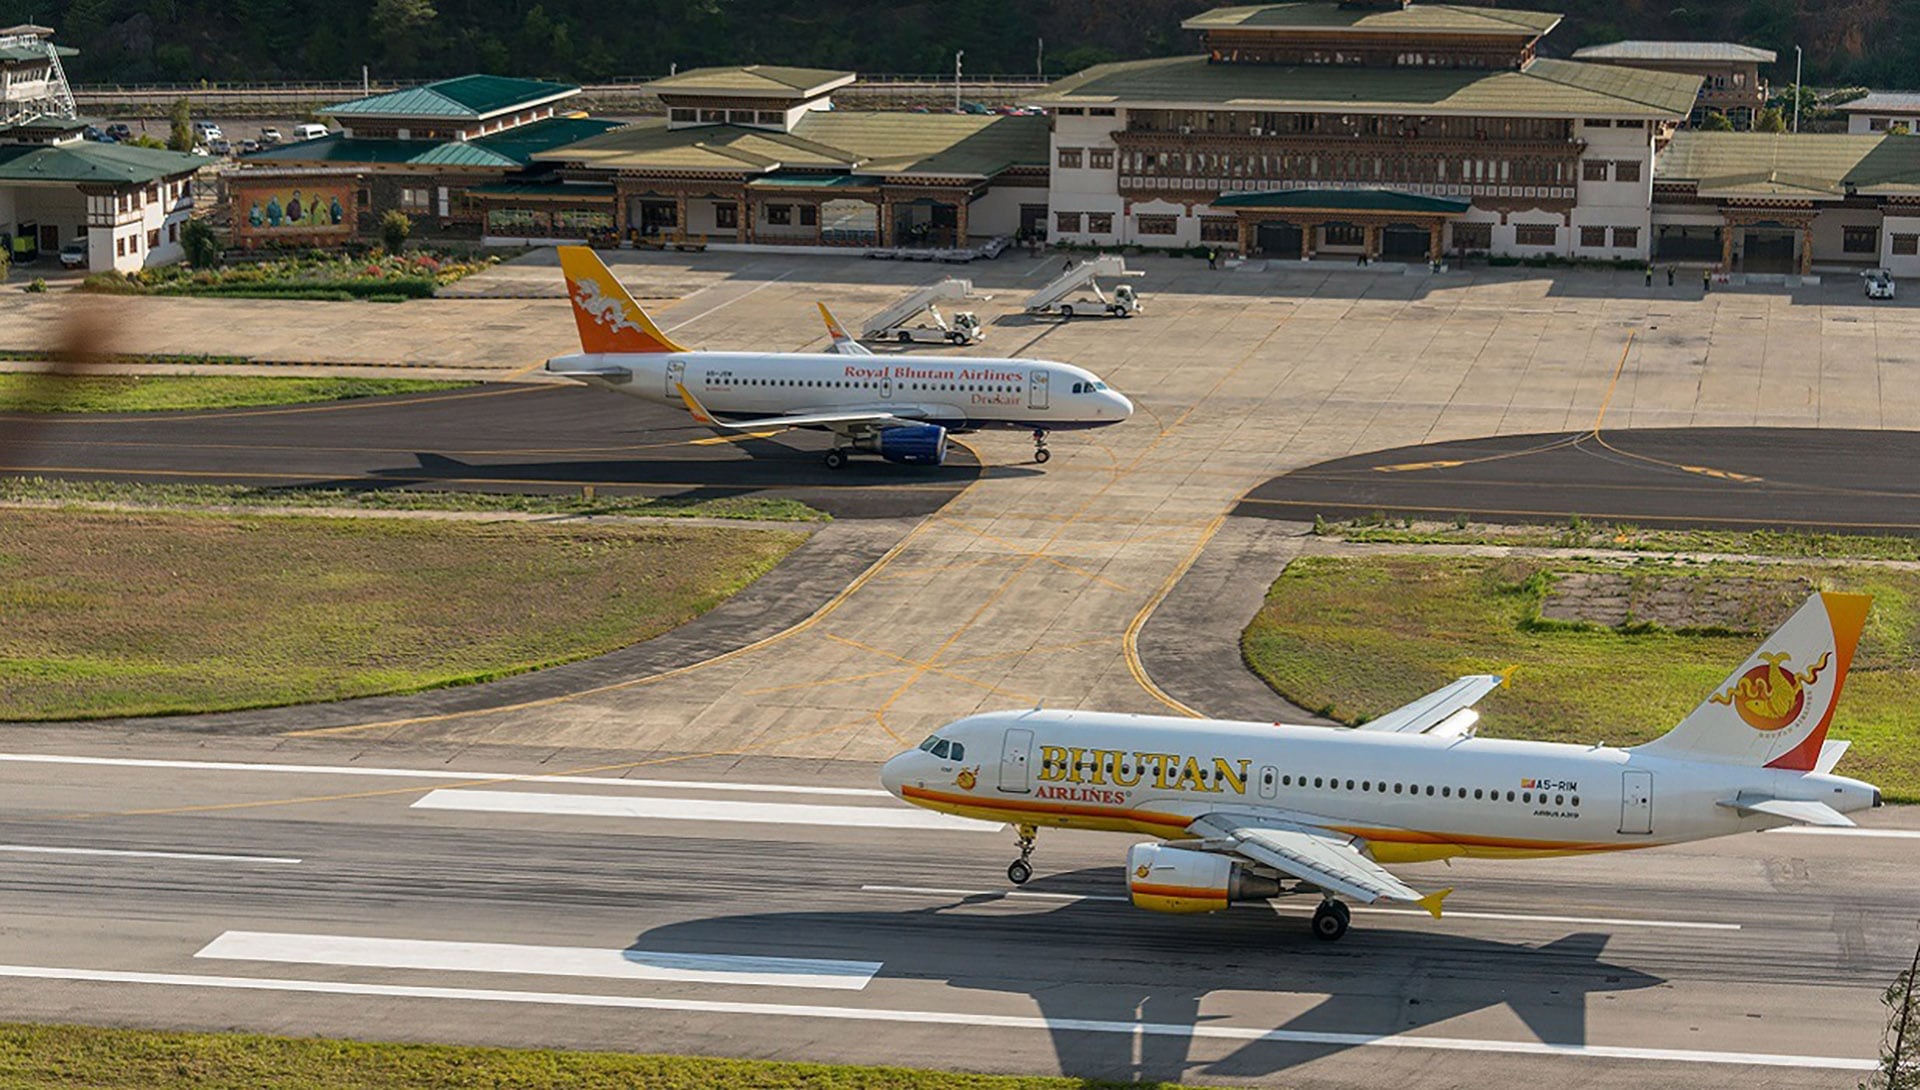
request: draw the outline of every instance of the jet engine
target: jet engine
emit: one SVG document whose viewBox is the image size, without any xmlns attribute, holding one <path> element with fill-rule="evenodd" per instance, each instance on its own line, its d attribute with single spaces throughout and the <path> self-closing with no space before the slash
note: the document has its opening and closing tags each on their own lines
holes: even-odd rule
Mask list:
<svg viewBox="0 0 1920 1090">
<path fill-rule="evenodd" d="M 1135 844 L 1128 853 L 1128 887 L 1134 906 L 1164 913 L 1202 913 L 1226 909 L 1232 902 L 1268 899 L 1282 894 L 1280 881 L 1253 873 L 1242 863 L 1224 855 L 1181 848 L 1158 843 Z"/>
<path fill-rule="evenodd" d="M 863 439 L 857 444 L 861 448 L 878 454 L 887 461 L 900 464 L 931 465 L 943 465 L 947 451 L 947 430 L 943 427 L 931 424 L 918 424 L 883 429 L 876 437 Z"/>
</svg>

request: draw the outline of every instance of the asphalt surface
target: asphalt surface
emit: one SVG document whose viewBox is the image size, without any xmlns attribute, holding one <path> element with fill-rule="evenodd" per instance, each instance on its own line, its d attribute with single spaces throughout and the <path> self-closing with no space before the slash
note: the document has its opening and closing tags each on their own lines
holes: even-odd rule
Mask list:
<svg viewBox="0 0 1920 1090">
<path fill-rule="evenodd" d="M 702 498 L 741 496 L 797 499 L 841 518 L 900 518 L 936 511 L 980 474 L 972 454 L 956 444 L 943 467 L 909 467 L 859 457 L 837 474 L 820 461 L 831 440 L 825 433 L 791 431 L 760 437 L 717 436 L 679 411 L 600 391 L 563 386 L 491 384 L 472 389 L 301 406 L 209 412 L 0 417 L 0 473 L 172 482 L 249 484 L 267 488 L 425 489 L 565 493 L 590 484 L 603 493 Z M 1011 466 L 996 472 L 1018 475 L 1032 470 Z"/>
<path fill-rule="evenodd" d="M 1037 878 L 1017 896 L 1004 895 L 1011 839 L 998 830 L 894 827 L 922 815 L 875 794 L 871 767 L 796 760 L 728 759 L 656 765 L 622 755 L 437 750 L 230 740 L 192 752 L 116 732 L 46 730 L 0 757 L 0 870 L 8 906 L 0 937 L 0 1018 L 894 1063 L 958 1069 L 1291 1086 L 1508 1085 L 1797 1087 L 1846 1084 L 1877 1046 L 1877 994 L 1909 956 L 1920 862 L 1911 838 L 1764 835 L 1606 858 L 1404 868 L 1415 883 L 1457 886 L 1447 919 L 1360 910 L 1345 941 L 1324 945 L 1307 936 L 1304 905 L 1241 908 L 1209 917 L 1158 917 L 1121 903 L 1126 836 L 1053 832 L 1041 836 Z M 793 963 L 750 962 L 775 979 L 633 980 L 632 971 L 686 956 L 826 959 L 839 981 L 784 980 Z M 515 812 L 500 802 L 559 799 L 693 817 L 695 807 L 739 811 L 701 819 Z M 767 804 L 832 807 L 828 823 L 737 818 Z M 501 779 L 582 769 L 628 782 Z M 1920 813 L 1880 811 L 1876 825 L 1920 827 Z M 123 763 L 22 762 L 27 742 L 35 753 Z M 345 939 L 351 954 L 314 954 L 308 946 Z M 248 767 L 137 765 L 184 758 Z"/>
<path fill-rule="evenodd" d="M 1502 436 L 1395 448 L 1317 463 L 1274 478 L 1250 491 L 1235 508 L 1236 515 L 1309 522 L 1317 515 L 1337 520 L 1373 513 L 1441 520 L 1462 514 L 1479 521 L 1516 523 L 1564 521 L 1573 517 L 1667 527 L 1722 529 L 1756 528 L 1920 535 L 1920 431 L 1777 428 L 1664 428 Z"/>
</svg>

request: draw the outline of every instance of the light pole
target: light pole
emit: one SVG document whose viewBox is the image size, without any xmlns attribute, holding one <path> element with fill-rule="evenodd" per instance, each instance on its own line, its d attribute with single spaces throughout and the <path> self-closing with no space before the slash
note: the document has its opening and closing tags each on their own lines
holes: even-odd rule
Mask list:
<svg viewBox="0 0 1920 1090">
<path fill-rule="evenodd" d="M 1802 49 L 1798 44 L 1795 48 L 1796 60 L 1796 75 L 1794 85 L 1794 97 L 1792 127 L 1794 133 L 1798 133 L 1798 125 L 1801 99 Z"/>
<path fill-rule="evenodd" d="M 961 112 L 961 97 L 962 59 L 964 55 L 964 50 L 956 51 L 954 64 L 955 80 L 955 104 L 954 108 L 956 113 Z"/>
</svg>

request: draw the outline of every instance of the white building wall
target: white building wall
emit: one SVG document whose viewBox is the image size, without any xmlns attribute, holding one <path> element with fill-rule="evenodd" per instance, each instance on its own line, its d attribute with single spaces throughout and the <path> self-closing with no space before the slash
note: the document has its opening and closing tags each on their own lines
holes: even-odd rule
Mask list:
<svg viewBox="0 0 1920 1090">
<path fill-rule="evenodd" d="M 1002 185 L 995 185 L 968 206 L 968 235 L 977 237 L 1006 236 L 1010 238 L 1019 230 L 1022 204 L 1044 203 L 1048 197 L 1048 191 L 1037 187 Z"/>
<path fill-rule="evenodd" d="M 1920 254 L 1895 254 L 1893 243 L 1895 234 L 1920 236 L 1920 215 L 1902 216 L 1889 215 L 1884 218 L 1881 242 L 1881 265 L 1889 270 L 1897 277 L 1907 277 L 1920 276 Z"/>
<path fill-rule="evenodd" d="M 1650 253 L 1653 163 L 1652 132 L 1646 125 L 1623 127 L 1618 123 L 1600 128 L 1583 122 L 1574 131 L 1588 145 L 1582 156 L 1576 201 L 1564 253 L 1575 258 L 1590 260 L 1646 260 Z M 1586 162 L 1605 163 L 1606 181 L 1585 181 Z M 1583 245 L 1583 228 L 1604 228 L 1598 246 Z M 1615 227 L 1632 231 L 1631 245 L 1621 246 Z"/>
<path fill-rule="evenodd" d="M 1920 116 L 1909 114 L 1857 112 L 1849 114 L 1848 134 L 1878 135 L 1886 132 L 1895 125 L 1903 125 L 1910 134 L 1920 127 Z"/>
<path fill-rule="evenodd" d="M 1138 242 L 1145 245 L 1172 245 L 1159 239 L 1165 237 L 1134 238 L 1118 189 L 1117 150 L 1112 134 L 1125 126 L 1124 110 L 1115 110 L 1113 116 L 1055 114 L 1049 152 L 1048 241 L 1088 245 L 1110 245 L 1125 242 Z M 1087 231 L 1089 212 L 1111 216 L 1111 232 Z M 1060 231 L 1058 213 L 1078 214 L 1079 231 Z M 1096 169 L 1091 164 L 1095 148 L 1113 153 L 1114 164 Z M 1080 167 L 1061 167 L 1061 149 L 1077 149 L 1080 153 Z"/>
<path fill-rule="evenodd" d="M 1875 263 L 1889 244 L 1884 230 L 1881 230 L 1882 214 L 1878 209 L 1825 209 L 1815 216 L 1813 223 L 1813 261 L 1818 262 Z M 1849 253 L 1844 250 L 1844 227 L 1873 227 L 1880 234 L 1873 249 L 1867 252 Z"/>
<path fill-rule="evenodd" d="M 128 187 L 113 196 L 87 198 L 90 271 L 116 270 L 125 273 L 178 262 L 184 255 L 178 232 L 190 217 L 193 206 L 189 177 L 181 176 L 162 180 L 151 187 L 144 185 Z"/>
</svg>

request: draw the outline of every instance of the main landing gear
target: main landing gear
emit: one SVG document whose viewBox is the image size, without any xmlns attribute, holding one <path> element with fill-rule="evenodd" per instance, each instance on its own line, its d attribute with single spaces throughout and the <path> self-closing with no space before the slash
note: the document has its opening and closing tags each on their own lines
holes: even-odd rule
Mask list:
<svg viewBox="0 0 1920 1090">
<path fill-rule="evenodd" d="M 843 449 L 836 447 L 827 452 L 824 457 L 825 466 L 830 470 L 838 470 L 844 468 L 848 461 L 848 457 Z"/>
<path fill-rule="evenodd" d="M 1029 859 L 1034 850 L 1037 828 L 1031 825 L 1019 825 L 1017 829 L 1020 857 L 1010 864 L 1007 870 L 1008 879 L 1016 885 L 1023 885 L 1032 877 L 1033 871 Z"/>
<path fill-rule="evenodd" d="M 1035 446 L 1034 461 L 1039 464 L 1043 464 L 1050 460 L 1051 454 L 1046 444 L 1047 438 L 1047 432 L 1043 429 L 1035 429 L 1032 436 Z"/>
<path fill-rule="evenodd" d="M 1347 932 L 1350 922 L 1350 910 L 1343 902 L 1327 897 L 1315 910 L 1311 923 L 1311 928 L 1315 937 L 1324 941 L 1337 941 Z"/>
</svg>

